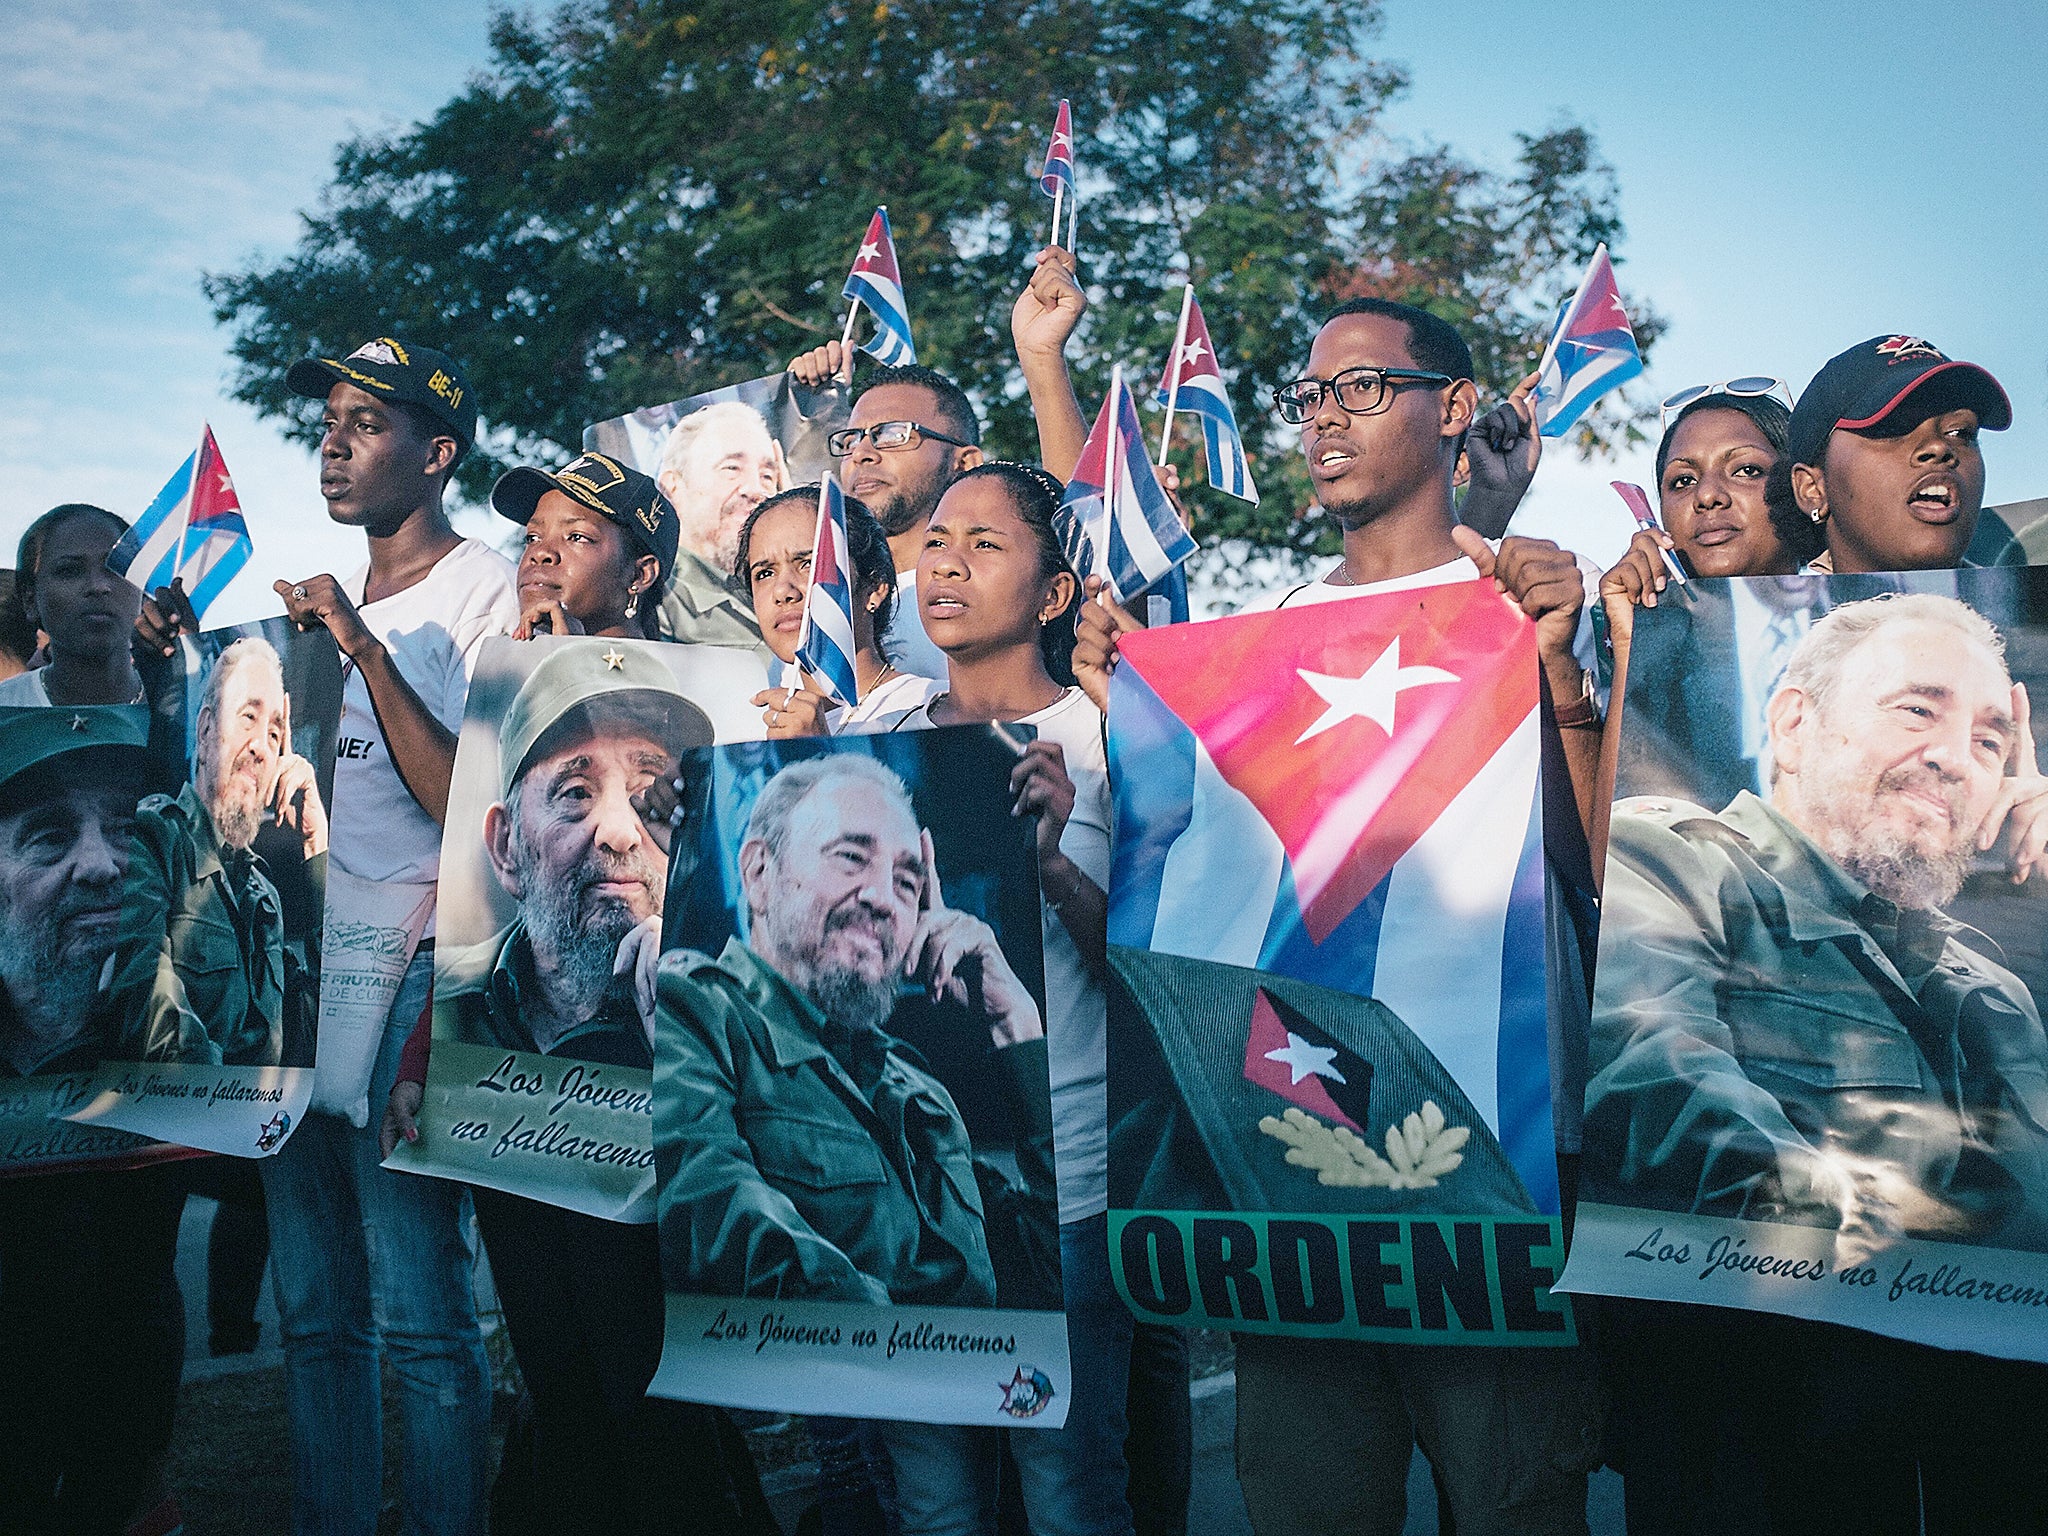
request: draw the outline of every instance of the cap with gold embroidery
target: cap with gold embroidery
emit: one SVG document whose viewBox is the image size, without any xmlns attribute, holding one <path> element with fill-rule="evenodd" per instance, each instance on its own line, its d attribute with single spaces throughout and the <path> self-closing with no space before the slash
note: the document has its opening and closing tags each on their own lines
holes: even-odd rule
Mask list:
<svg viewBox="0 0 2048 1536">
<path fill-rule="evenodd" d="M 367 341 L 342 359 L 308 358 L 293 364 L 286 374 L 286 387 L 296 395 L 325 401 L 336 382 L 351 384 L 377 399 L 420 406 L 446 426 L 467 447 L 474 443 L 479 412 L 466 376 L 451 356 L 433 348 L 413 346 L 386 336 Z"/>
<path fill-rule="evenodd" d="M 641 550 L 656 556 L 662 569 L 654 587 L 658 591 L 666 581 L 677 554 L 679 531 L 675 512 L 651 477 L 601 453 L 584 453 L 561 470 L 550 472 L 528 466 L 507 471 L 492 488 L 491 503 L 502 515 L 523 525 L 528 522 L 543 495 L 554 490 L 620 526 Z"/>
</svg>

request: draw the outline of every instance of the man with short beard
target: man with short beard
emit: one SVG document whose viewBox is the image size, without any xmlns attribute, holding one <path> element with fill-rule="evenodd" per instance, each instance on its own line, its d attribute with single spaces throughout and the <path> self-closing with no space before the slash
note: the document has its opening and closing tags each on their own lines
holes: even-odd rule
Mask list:
<svg viewBox="0 0 2048 1536">
<path fill-rule="evenodd" d="M 301 995 L 288 981 L 284 919 L 279 893 L 252 847 L 259 827 L 271 816 L 297 830 L 314 888 L 324 885 L 327 821 L 311 763 L 292 752 L 289 702 L 279 656 L 266 640 L 245 637 L 223 649 L 208 675 L 197 716 L 192 777 L 176 797 L 152 796 L 138 808 L 134 857 L 130 861 L 112 991 L 118 1034 L 113 1057 L 210 1065 L 277 1065 L 283 1060 L 288 996 Z"/>
<path fill-rule="evenodd" d="M 901 779 L 870 756 L 842 753 L 801 760 L 778 771 L 755 801 L 739 857 L 749 941 L 729 940 L 717 959 L 685 949 L 663 958 L 658 985 L 655 1143 L 664 1267 L 673 1286 L 707 1294 L 946 1306 L 992 1306 L 997 1298 L 966 1127 L 946 1087 L 887 1028 L 902 977 L 977 1014 L 995 1048 L 991 1061 L 1026 1129 L 1021 1144 L 1050 1143 L 1050 1109 L 1043 1025 L 1036 1003 L 1009 966 L 989 925 L 942 904 L 930 835 L 920 827 Z"/>
<path fill-rule="evenodd" d="M 2025 688 L 2011 681 L 1999 632 L 1955 599 L 1925 593 L 1847 603 L 1816 622 L 1794 653 L 1766 711 L 1773 764 L 1769 802 L 1745 791 L 1717 816 L 1678 801 L 1621 801 L 1614 816 L 1585 1132 L 1609 1199 L 1658 1208 L 2037 1249 L 2048 1242 L 2048 1043 L 2027 986 L 1969 944 L 1940 908 L 1958 893 L 1975 857 L 2006 835 L 2015 881 L 2041 869 L 2048 836 L 2048 783 L 2037 771 Z"/>
<path fill-rule="evenodd" d="M 916 571 L 929 518 L 951 483 L 983 461 L 980 426 L 970 399 L 953 380 L 933 369 L 916 364 L 880 367 L 869 372 L 853 405 L 849 426 L 827 440 L 842 488 L 871 509 L 888 534 L 898 574 L 898 596 L 881 646 L 889 659 L 907 673 L 943 680 L 947 675 L 945 656 L 925 633 L 915 591 Z M 808 387 L 819 388 L 842 371 L 848 356 L 834 341 L 790 361 L 789 372 Z"/>
<path fill-rule="evenodd" d="M 709 403 L 677 421 L 665 442 L 655 480 L 677 515 L 680 548 L 656 614 L 661 639 L 759 650 L 767 658 L 749 601 L 732 580 L 740 532 L 753 508 L 785 486 L 787 477 L 779 448 L 760 412 L 742 401 L 730 400 Z"/>
<path fill-rule="evenodd" d="M 643 816 L 649 787 L 671 783 L 681 751 L 711 742 L 710 722 L 682 693 L 669 667 L 641 646 L 585 640 L 556 649 L 531 672 L 512 704 L 499 739 L 503 797 L 484 816 L 485 846 L 498 884 L 519 904 L 519 916 L 501 934 L 442 961 L 440 999 L 454 1006 L 463 1036 L 512 1049 L 647 1068 L 653 1063 L 628 980 L 614 984 L 614 969 L 621 943 L 638 924 L 661 915 L 669 873 L 668 828 Z"/>
</svg>

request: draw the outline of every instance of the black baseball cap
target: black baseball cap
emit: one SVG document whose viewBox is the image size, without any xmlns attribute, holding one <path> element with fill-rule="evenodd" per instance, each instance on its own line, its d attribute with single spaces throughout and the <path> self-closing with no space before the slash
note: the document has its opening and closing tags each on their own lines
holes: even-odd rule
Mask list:
<svg viewBox="0 0 2048 1536">
<path fill-rule="evenodd" d="M 296 395 L 325 401 L 335 382 L 348 383 L 377 398 L 419 406 L 440 421 L 466 448 L 474 443 L 478 413 L 472 390 L 458 364 L 448 354 L 432 348 L 412 346 L 386 336 L 364 343 L 342 359 L 308 358 L 293 364 L 285 376 L 286 387 Z"/>
<path fill-rule="evenodd" d="M 2006 430 L 2012 423 L 2010 400 L 1995 378 L 1980 365 L 1952 360 L 1926 339 L 1905 335 L 1874 337 L 1835 356 L 1820 370 L 1801 395 L 1792 414 L 1788 437 L 1788 455 L 1790 463 L 1818 465 L 1832 430 L 1867 431 L 1876 428 L 1912 398 L 1951 409 L 1965 407 L 1975 410 L 1984 430 Z"/>
<path fill-rule="evenodd" d="M 678 517 L 653 478 L 604 454 L 585 453 L 560 470 L 552 472 L 529 466 L 514 468 L 502 476 L 492 488 L 491 503 L 502 515 L 522 525 L 529 521 L 543 494 L 555 490 L 620 526 L 640 548 L 660 561 L 659 587 L 675 564 L 679 539 Z"/>
</svg>

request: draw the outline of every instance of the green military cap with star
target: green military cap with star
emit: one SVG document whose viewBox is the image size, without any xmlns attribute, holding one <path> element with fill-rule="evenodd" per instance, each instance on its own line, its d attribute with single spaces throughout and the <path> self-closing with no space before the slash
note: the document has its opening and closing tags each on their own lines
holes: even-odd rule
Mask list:
<svg viewBox="0 0 2048 1536">
<path fill-rule="evenodd" d="M 84 761 L 55 762 L 74 754 L 95 753 L 140 773 L 145 769 L 149 718 L 147 709 L 137 706 L 94 705 L 73 707 L 53 706 L 0 710 L 0 789 L 33 770 L 59 767 L 67 777 L 86 773 Z"/>
<path fill-rule="evenodd" d="M 594 704 L 606 704 L 643 721 L 675 753 L 713 742 L 713 727 L 707 715 L 684 694 L 671 669 L 654 651 L 654 644 L 597 637 L 575 637 L 528 642 L 549 647 L 549 654 L 533 669 L 511 704 L 500 733 L 501 784 L 508 794 L 548 736 L 575 711 Z"/>
</svg>

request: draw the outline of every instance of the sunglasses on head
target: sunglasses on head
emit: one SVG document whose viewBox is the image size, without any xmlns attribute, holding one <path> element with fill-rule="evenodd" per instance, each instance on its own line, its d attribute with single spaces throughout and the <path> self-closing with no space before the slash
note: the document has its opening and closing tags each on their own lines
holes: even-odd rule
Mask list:
<svg viewBox="0 0 2048 1536">
<path fill-rule="evenodd" d="M 1789 386 L 1777 378 L 1765 376 L 1748 376 L 1716 383 L 1698 385 L 1683 389 L 1667 397 L 1660 405 L 1660 431 L 1668 428 L 1672 418 L 1700 400 L 1717 395 L 1747 398 L 1770 397 L 1778 400 L 1790 411 L 1794 404 Z"/>
</svg>

